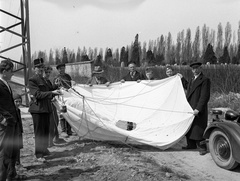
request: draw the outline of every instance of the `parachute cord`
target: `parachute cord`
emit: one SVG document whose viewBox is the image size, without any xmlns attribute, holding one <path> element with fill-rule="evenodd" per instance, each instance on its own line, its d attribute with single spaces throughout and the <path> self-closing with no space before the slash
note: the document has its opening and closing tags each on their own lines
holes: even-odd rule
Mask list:
<svg viewBox="0 0 240 181">
<path fill-rule="evenodd" d="M 74 91 L 75 93 L 84 98 L 85 97 L 81 94 L 68 83 L 67 81 L 60 77 L 56 78 L 61 81 L 60 82 L 61 86 L 59 86 L 64 88 L 62 81 L 63 82 L 70 88 L 67 89 L 70 89 Z"/>
</svg>

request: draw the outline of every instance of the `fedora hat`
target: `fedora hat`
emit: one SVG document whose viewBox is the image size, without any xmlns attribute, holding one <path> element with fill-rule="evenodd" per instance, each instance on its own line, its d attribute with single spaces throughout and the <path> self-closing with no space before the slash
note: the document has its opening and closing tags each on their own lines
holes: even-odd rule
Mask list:
<svg viewBox="0 0 240 181">
<path fill-rule="evenodd" d="M 40 58 L 36 59 L 33 61 L 34 67 L 43 67 L 44 65 L 44 63 L 43 58 Z"/>
<path fill-rule="evenodd" d="M 102 66 L 94 66 L 94 69 L 92 73 L 103 73 L 105 71 L 100 67 Z"/>
</svg>

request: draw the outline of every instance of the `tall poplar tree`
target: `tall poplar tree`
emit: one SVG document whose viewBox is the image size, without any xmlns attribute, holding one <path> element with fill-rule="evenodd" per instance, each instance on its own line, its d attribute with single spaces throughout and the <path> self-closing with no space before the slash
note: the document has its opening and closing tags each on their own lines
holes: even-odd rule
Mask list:
<svg viewBox="0 0 240 181">
<path fill-rule="evenodd" d="M 191 41 L 191 31 L 188 27 L 186 35 L 184 42 L 183 53 L 183 59 L 185 63 L 189 64 L 192 60 L 192 56 Z"/>
<path fill-rule="evenodd" d="M 134 43 L 132 47 L 130 60 L 131 62 L 135 62 L 136 66 L 140 67 L 138 66 L 140 66 L 140 57 L 139 44 L 138 40 L 139 36 L 140 35 L 136 34 Z"/>
<path fill-rule="evenodd" d="M 223 29 L 221 23 L 219 23 L 218 26 L 217 36 L 216 51 L 215 50 L 217 58 L 221 56 L 223 51 Z"/>
<path fill-rule="evenodd" d="M 172 36 L 170 32 L 168 34 L 166 45 L 165 59 L 165 63 L 167 64 L 171 64 L 171 57 L 172 51 L 171 53 L 172 49 Z"/>
<path fill-rule="evenodd" d="M 209 42 L 209 38 L 208 40 L 209 36 L 209 29 L 206 25 L 205 23 L 202 29 L 202 52 L 204 53 L 206 50 L 207 46 Z"/>
<path fill-rule="evenodd" d="M 198 26 L 196 30 L 195 37 L 192 48 L 193 52 L 193 61 L 198 61 L 200 56 L 200 27 Z"/>
<path fill-rule="evenodd" d="M 54 50 L 50 49 L 49 54 L 49 65 L 54 65 L 55 64 L 54 61 L 53 55 L 53 51 Z"/>
<path fill-rule="evenodd" d="M 78 47 L 77 52 L 76 58 L 76 62 L 81 62 L 81 51 L 80 47 Z"/>
<path fill-rule="evenodd" d="M 224 45 L 225 47 L 229 47 L 229 45 L 231 41 L 232 35 L 232 31 L 231 26 L 229 22 L 227 22 L 225 29 L 225 41 Z"/>
<path fill-rule="evenodd" d="M 215 30 L 212 29 L 210 34 L 209 37 L 209 42 L 214 48 L 215 46 Z"/>
<path fill-rule="evenodd" d="M 68 63 L 68 56 L 67 51 L 65 46 L 64 49 L 62 51 L 62 63 Z"/>
<path fill-rule="evenodd" d="M 60 53 L 58 49 L 55 49 L 55 59 L 56 65 L 60 63 L 61 63 L 61 57 Z"/>
<path fill-rule="evenodd" d="M 238 23 L 237 37 L 238 38 L 237 41 L 237 45 L 239 45 L 240 43 L 240 20 Z"/>
<path fill-rule="evenodd" d="M 128 53 L 125 48 L 124 45 L 121 49 L 120 56 L 120 61 L 121 65 L 124 64 L 125 68 L 128 64 Z"/>
<path fill-rule="evenodd" d="M 178 33 L 177 36 L 176 51 L 175 49 L 176 62 L 177 64 L 181 64 L 181 33 Z"/>
<path fill-rule="evenodd" d="M 109 48 L 107 48 L 105 52 L 105 63 L 108 65 L 113 65 L 113 59 L 112 50 Z"/>
</svg>

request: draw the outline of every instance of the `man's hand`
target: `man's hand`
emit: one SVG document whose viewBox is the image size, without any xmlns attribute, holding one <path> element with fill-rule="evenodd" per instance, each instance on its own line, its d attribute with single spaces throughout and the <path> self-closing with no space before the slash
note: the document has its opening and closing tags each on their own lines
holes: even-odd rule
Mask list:
<svg viewBox="0 0 240 181">
<path fill-rule="evenodd" d="M 126 81 L 123 79 L 122 78 L 121 83 L 124 83 Z"/>
<path fill-rule="evenodd" d="M 183 76 L 182 74 L 178 73 L 177 72 L 178 77 L 179 75 L 181 79 Z"/>
<path fill-rule="evenodd" d="M 62 85 L 61 84 L 61 82 L 59 78 L 56 78 L 55 82 L 54 83 L 58 86 Z"/>
<path fill-rule="evenodd" d="M 7 123 L 6 118 L 3 118 L 3 119 L 0 123 L 1 124 L 5 126 L 7 126 Z"/>
<path fill-rule="evenodd" d="M 110 82 L 106 82 L 105 85 L 108 87 L 110 84 Z"/>
<path fill-rule="evenodd" d="M 55 90 L 51 92 L 55 95 L 62 95 L 61 91 L 59 90 Z"/>
<path fill-rule="evenodd" d="M 197 116 L 199 112 L 196 108 L 193 112 L 194 116 Z"/>
<path fill-rule="evenodd" d="M 75 86 L 76 84 L 76 82 L 72 80 L 71 81 L 72 86 Z"/>
</svg>

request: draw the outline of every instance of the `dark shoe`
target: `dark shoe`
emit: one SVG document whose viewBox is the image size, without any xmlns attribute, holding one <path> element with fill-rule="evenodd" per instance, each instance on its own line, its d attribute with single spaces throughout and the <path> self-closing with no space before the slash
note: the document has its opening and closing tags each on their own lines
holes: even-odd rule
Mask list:
<svg viewBox="0 0 240 181">
<path fill-rule="evenodd" d="M 27 178 L 27 176 L 25 175 L 16 175 L 15 177 L 11 178 L 7 178 L 7 180 L 5 181 L 13 181 L 22 180 L 26 180 Z"/>
<path fill-rule="evenodd" d="M 43 152 L 43 156 L 47 156 L 52 154 L 51 153 L 48 149 Z"/>
<path fill-rule="evenodd" d="M 54 139 L 54 144 L 59 144 L 66 143 L 66 141 L 64 139 L 60 138 L 55 140 Z"/>
<path fill-rule="evenodd" d="M 198 148 L 196 147 L 190 146 L 192 147 L 188 146 L 182 147 L 183 150 L 190 150 Z"/>
<path fill-rule="evenodd" d="M 68 136 L 70 136 L 74 133 L 70 130 L 67 131 Z"/>
<path fill-rule="evenodd" d="M 48 148 L 50 148 L 54 146 L 54 144 L 55 143 L 51 142 L 48 144 Z"/>
<path fill-rule="evenodd" d="M 204 155 L 208 153 L 207 150 L 200 150 L 199 153 L 199 155 L 203 156 Z"/>
<path fill-rule="evenodd" d="M 38 158 L 42 158 L 43 156 L 44 155 L 39 153 L 37 154 L 36 155 L 37 160 Z"/>
</svg>

